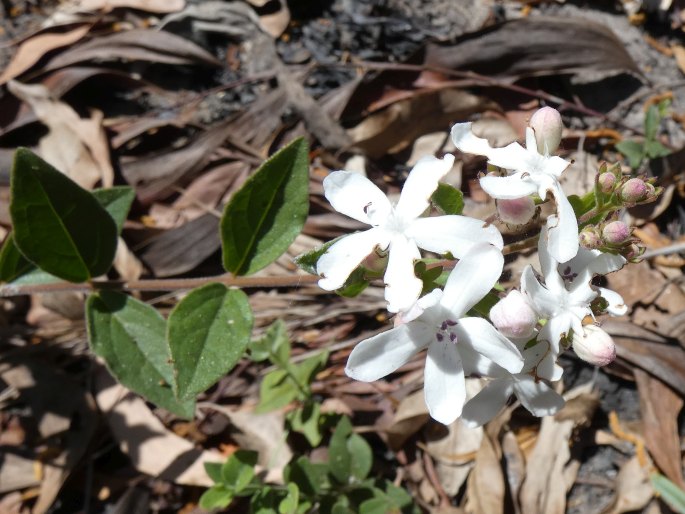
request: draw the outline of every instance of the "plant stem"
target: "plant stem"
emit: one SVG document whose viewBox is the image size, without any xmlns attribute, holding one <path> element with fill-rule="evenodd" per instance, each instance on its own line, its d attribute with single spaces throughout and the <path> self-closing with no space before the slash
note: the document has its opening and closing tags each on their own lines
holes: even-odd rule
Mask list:
<svg viewBox="0 0 685 514">
<path fill-rule="evenodd" d="M 107 290 L 125 292 L 148 291 L 166 291 L 189 290 L 213 282 L 221 283 L 227 286 L 247 289 L 254 288 L 284 288 L 315 284 L 321 277 L 309 275 L 287 275 L 267 277 L 236 277 L 228 275 L 220 275 L 222 276 L 178 279 L 157 279 L 130 281 L 126 282 L 113 280 L 103 281 L 96 281 L 80 284 L 65 282 L 60 282 L 48 284 L 30 284 L 18 285 L 8 284 L 0 286 L 0 297 L 7 297 L 40 293 L 75 292 L 83 292 L 87 293 L 102 290 Z"/>
</svg>

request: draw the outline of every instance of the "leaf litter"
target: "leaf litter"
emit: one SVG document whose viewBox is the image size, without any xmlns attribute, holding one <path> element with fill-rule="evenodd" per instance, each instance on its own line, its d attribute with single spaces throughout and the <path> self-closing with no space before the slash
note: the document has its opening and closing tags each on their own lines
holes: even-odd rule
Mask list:
<svg viewBox="0 0 685 514">
<path fill-rule="evenodd" d="M 685 181 L 676 158 L 685 143 L 685 133 L 677 118 L 683 106 L 678 46 L 670 55 L 647 41 L 649 36 L 664 47 L 674 44 L 681 27 L 645 10 L 644 24 L 634 24 L 634 13 L 545 3 L 529 7 L 515 1 L 503 2 L 501 11 L 477 0 L 456 7 L 440 0 L 421 3 L 394 0 L 381 7 L 365 0 L 353 8 L 341 0 L 305 8 L 292 2 L 179 2 L 82 0 L 45 6 L 32 12 L 25 1 L 0 21 L 0 83 L 12 82 L 0 94 L 0 152 L 20 145 L 40 148 L 44 157 L 89 188 L 117 183 L 135 186 L 138 201 L 124 227 L 123 240 L 129 250 L 118 261 L 117 270 L 123 278 L 219 274 L 218 211 L 264 158 L 301 134 L 313 144 L 310 184 L 312 206 L 303 233 L 280 260 L 260 272 L 263 277 L 297 273 L 291 259 L 331 238 L 360 228 L 322 202 L 321 178 L 352 157 L 361 157 L 367 176 L 392 194 L 397 194 L 409 168 L 412 150 L 423 136 L 435 134 L 434 148 L 439 150 L 451 122 L 478 117 L 484 128 L 520 137 L 526 116 L 540 104 L 561 99 L 568 130 L 563 148 L 579 158 L 617 160 L 609 134 L 630 138 L 641 133 L 644 99 L 672 89 L 672 117 L 665 121 L 662 135 L 675 154 L 646 163 L 642 171 L 662 177 L 671 190 L 656 210 L 637 214 L 650 251 L 665 251 L 683 240 Z M 341 370 L 354 343 L 388 326 L 381 288 L 372 286 L 355 298 L 334 297 L 314 287 L 249 291 L 258 335 L 280 317 L 294 342 L 292 361 L 298 362 L 325 348 L 330 351 L 329 369 L 316 377 L 313 388 L 332 410 L 353 414 L 356 426 L 379 435 L 372 440 L 377 454 L 428 512 L 525 513 L 649 511 L 658 502 L 648 476 L 654 468 L 682 487 L 682 399 L 685 394 L 682 250 L 651 258 L 607 278 L 633 308 L 627 321 L 599 320 L 617 342 L 619 360 L 592 382 L 593 371 L 577 361 L 568 362 L 567 394 L 576 395 L 556 417 L 533 421 L 514 403 L 484 428 L 440 427 L 428 419 L 421 399 L 419 363 L 411 361 L 385 383 L 350 383 Z M 85 354 L 83 328 L 77 317 L 47 301 L 27 319 L 27 302 L 3 300 L 2 322 L 19 371 L 31 367 L 36 358 L 64 366 L 77 384 L 73 397 L 55 405 L 86 410 L 80 449 L 68 438 L 48 447 L 34 438 L 14 440 L 23 460 L 4 459 L 0 474 L 13 473 L 16 481 L 1 500 L 11 510 L 30 503 L 38 513 L 61 501 L 67 513 L 80 481 L 89 483 L 91 509 L 121 508 L 143 484 L 146 494 L 134 500 L 168 513 L 183 502 L 193 508 L 198 497 L 191 485 L 210 485 L 200 463 L 207 459 L 220 461 L 237 448 L 256 448 L 274 480 L 298 441 L 284 447 L 284 412 L 276 412 L 256 430 L 253 409 L 264 368 L 245 360 L 201 400 L 201 414 L 178 435 L 180 420 L 127 394 L 122 386 L 103 386 L 101 373 Z M 50 416 L 41 400 L 3 378 L 8 385 L 0 413 L 3 435 L 27 415 L 64 432 L 71 418 Z M 494 212 L 494 205 L 470 186 L 481 163 L 469 161 L 454 173 L 466 194 L 466 212 Z M 637 436 L 625 440 L 609 426 L 610 411 Z M 88 383 L 94 383 L 103 428 L 95 430 Z M 172 295 L 144 298 L 168 311 L 178 300 Z M 47 472 L 38 477 L 29 475 L 28 462 L 41 462 Z M 640 460 L 635 441 L 642 441 L 650 459 Z M 670 6 L 670 20 L 683 19 L 679 6 Z M 525 265 L 525 254 L 507 264 L 514 270 Z M 127 479 L 113 482 L 107 475 L 125 472 Z M 583 188 L 581 175 L 565 186 Z M 445 12 L 449 24 L 434 17 L 433 12 Z M 39 377 L 54 375 L 38 365 Z"/>
</svg>

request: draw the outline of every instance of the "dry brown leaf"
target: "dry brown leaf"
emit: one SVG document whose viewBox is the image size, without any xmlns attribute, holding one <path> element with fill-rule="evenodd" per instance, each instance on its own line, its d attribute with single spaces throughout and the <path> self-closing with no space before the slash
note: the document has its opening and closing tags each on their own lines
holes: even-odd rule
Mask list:
<svg viewBox="0 0 685 514">
<path fill-rule="evenodd" d="M 685 73 L 685 48 L 680 45 L 671 45 L 671 49 L 677 65 L 681 72 Z"/>
<path fill-rule="evenodd" d="M 501 445 L 504 459 L 506 464 L 506 477 L 509 487 L 510 493 L 512 498 L 518 498 L 520 489 L 526 474 L 525 458 L 518 443 L 517 439 L 513 432 L 507 431 L 503 436 Z M 516 514 L 522 513 L 518 501 L 513 502 Z"/>
<path fill-rule="evenodd" d="M 119 237 L 115 256 L 113 266 L 117 272 L 124 281 L 134 281 L 139 279 L 144 272 L 144 268 L 141 262 L 129 248 L 123 238 Z"/>
<path fill-rule="evenodd" d="M 501 449 L 496 441 L 486 431 L 476 455 L 475 465 L 467 481 L 466 504 L 464 509 L 467 514 L 500 514 L 504 512 L 505 492 L 505 481 L 500 463 L 501 455 Z"/>
<path fill-rule="evenodd" d="M 108 12 L 116 8 L 127 8 L 138 9 L 144 11 L 158 13 L 170 13 L 182 10 L 185 6 L 185 0 L 76 0 L 73 5 L 73 8 L 84 11 L 102 10 Z M 62 6 L 63 9 L 70 6 Z"/>
<path fill-rule="evenodd" d="M 3 466 L 0 466 L 0 495 L 12 491 L 36 486 L 40 484 L 40 479 L 36 472 L 39 461 L 16 454 L 11 451 L 1 450 L 0 457 Z"/>
<path fill-rule="evenodd" d="M 278 0 L 279 8 L 274 12 L 267 14 L 259 15 L 259 23 L 263 30 L 273 37 L 276 38 L 280 37 L 289 25 L 291 17 L 287 4 L 284 0 Z"/>
<path fill-rule="evenodd" d="M 101 36 L 63 52 L 49 61 L 42 71 L 50 71 L 86 61 L 139 60 L 176 65 L 204 65 L 218 67 L 223 66 L 214 56 L 194 43 L 170 32 L 144 29 L 134 29 Z"/>
<path fill-rule="evenodd" d="M 457 89 L 441 89 L 414 92 L 411 97 L 393 103 L 384 109 L 372 114 L 348 132 L 356 147 L 364 151 L 369 157 L 376 158 L 402 150 L 414 142 L 419 136 L 439 130 L 444 130 L 454 119 L 466 119 L 475 113 L 493 107 L 491 103 L 483 98 Z"/>
<path fill-rule="evenodd" d="M 198 449 L 190 442 L 169 431 L 147 406 L 145 401 L 115 381 L 104 367 L 99 367 L 94 374 L 94 385 L 96 393 L 96 402 L 106 418 L 113 436 L 122 451 L 129 456 L 134 467 L 139 471 L 148 475 L 184 485 L 210 487 L 213 483 L 204 470 L 204 462 L 221 462 L 225 459 L 218 453 Z"/>
<path fill-rule="evenodd" d="M 425 396 L 422 390 L 413 393 L 403 398 L 400 402 L 396 409 L 392 423 L 386 430 L 387 438 L 389 447 L 395 451 L 397 451 L 403 446 L 404 442 L 420 430 L 430 418 L 425 401 Z"/>
<path fill-rule="evenodd" d="M 102 126 L 102 113 L 94 110 L 90 119 L 83 119 L 68 105 L 52 98 L 48 89 L 41 85 L 27 85 L 14 81 L 9 81 L 8 88 L 15 96 L 30 105 L 39 120 L 48 127 L 49 133 L 40 140 L 39 153 L 44 159 L 84 188 L 91 189 L 99 182 L 105 187 L 112 187 L 114 178 L 114 173 L 109 158 L 109 150 L 106 135 Z"/>
<path fill-rule="evenodd" d="M 568 489 L 573 482 L 574 476 L 573 470 L 577 471 L 577 465 L 569 464 L 570 456 L 569 442 L 574 429 L 580 420 L 585 420 L 587 416 L 583 415 L 581 419 L 576 420 L 571 417 L 562 416 L 563 420 L 559 421 L 554 417 L 543 418 L 540 430 L 534 447 L 528 459 L 526 469 L 526 477 L 521 488 L 520 499 L 521 512 L 528 514 L 563 514 L 566 509 L 566 497 Z M 564 395 L 567 400 L 576 399 L 576 403 L 585 397 L 589 403 L 595 404 L 595 395 L 591 394 L 592 384 L 585 384 L 575 388 Z M 563 415 L 563 408 L 557 416 Z"/>
<path fill-rule="evenodd" d="M 13 58 L 4 70 L 0 75 L 0 85 L 4 84 L 25 72 L 33 66 L 47 53 L 53 50 L 73 44 L 83 38 L 91 28 L 92 24 L 79 24 L 65 32 L 54 32 L 55 29 L 63 29 L 66 27 L 52 27 L 47 31 L 36 34 L 22 42 Z"/>
<path fill-rule="evenodd" d="M 683 489 L 685 489 L 682 470 L 680 439 L 678 425 L 678 418 L 683 405 L 683 399 L 661 381 L 651 376 L 638 368 L 634 368 L 634 373 L 640 395 L 640 406 L 645 443 L 656 464 L 666 476 Z"/>
<path fill-rule="evenodd" d="M 655 331 L 649 330 L 632 323 L 608 319 L 602 323 L 602 328 L 610 334 L 616 344 L 617 356 L 642 369 L 663 381 L 681 394 L 685 396 L 685 350 L 674 340 L 670 340 Z"/>
<path fill-rule="evenodd" d="M 612 504 L 603 511 L 602 514 L 620 514 L 640 510 L 650 501 L 654 493 L 647 471 L 640 464 L 638 458 L 635 456 L 622 465 L 616 478 L 616 496 Z"/>
</svg>

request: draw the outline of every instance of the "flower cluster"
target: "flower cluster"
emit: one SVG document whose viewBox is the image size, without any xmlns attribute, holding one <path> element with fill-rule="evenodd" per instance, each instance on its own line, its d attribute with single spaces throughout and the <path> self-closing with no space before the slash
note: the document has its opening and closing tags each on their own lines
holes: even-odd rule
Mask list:
<svg viewBox="0 0 685 514">
<path fill-rule="evenodd" d="M 316 263 L 320 287 L 331 291 L 343 287 L 351 274 L 373 252 L 388 257 L 383 279 L 389 312 L 397 313 L 394 328 L 359 343 L 350 355 L 345 372 L 354 379 L 373 382 L 392 373 L 426 349 L 424 385 L 426 403 L 433 418 L 448 425 L 459 417 L 471 427 L 484 424 L 497 414 L 513 393 L 524 407 L 537 416 L 551 415 L 563 407 L 563 398 L 552 388 L 563 372 L 557 361 L 560 353 L 572 347 L 578 357 L 595 365 L 606 365 L 616 357 L 613 341 L 596 323 L 597 314 L 622 315 L 628 310 L 618 293 L 592 284 L 594 277 L 618 270 L 630 259 L 639 256 L 639 248 L 630 228 L 616 217 L 619 208 L 653 200 L 660 193 L 650 181 L 641 178 L 625 179 L 617 168 L 601 167 L 593 196 L 577 203 L 586 207 L 580 212 L 564 193 L 559 179 L 572 163 L 553 154 L 561 143 L 562 121 L 557 111 L 547 106 L 534 113 L 526 130 L 526 148 L 514 142 L 503 148 L 492 148 L 488 141 L 473 134 L 470 123 L 457 123 L 451 130 L 452 141 L 461 152 L 486 156 L 490 165 L 501 171 L 480 177 L 481 188 L 497 200 L 498 218 L 508 225 L 535 225 L 539 214 L 538 203 L 552 201 L 556 209 L 543 224 L 538 241 L 539 273 L 529 264 L 520 276 L 520 286 L 500 298 L 494 290 L 504 266 L 502 237 L 495 226 L 461 215 L 429 216 L 432 195 L 453 164 L 454 156 L 422 158 L 410 173 L 397 203 L 393 204 L 376 186 L 360 174 L 336 170 L 323 181 L 325 196 L 336 210 L 370 226 L 368 230 L 345 236 L 329 246 Z M 423 250 L 459 260 L 444 280 L 443 289 L 425 277 L 426 266 L 415 266 Z M 465 380 L 469 376 L 487 380 L 481 392 L 467 399 Z"/>
</svg>

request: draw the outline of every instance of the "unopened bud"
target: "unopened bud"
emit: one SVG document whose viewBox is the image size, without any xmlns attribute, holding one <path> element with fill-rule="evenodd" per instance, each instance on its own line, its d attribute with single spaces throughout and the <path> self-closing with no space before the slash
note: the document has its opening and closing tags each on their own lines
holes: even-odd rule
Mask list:
<svg viewBox="0 0 685 514">
<path fill-rule="evenodd" d="M 573 348 L 578 357 L 591 364 L 598 366 L 604 366 L 614 361 L 616 357 L 616 348 L 613 340 L 610 335 L 599 327 L 591 324 L 583 327 L 584 334 L 573 334 Z"/>
<path fill-rule="evenodd" d="M 613 221 L 604 226 L 602 233 L 604 240 L 608 243 L 614 245 L 625 243 L 630 238 L 631 234 L 630 228 L 626 223 L 619 221 Z"/>
<path fill-rule="evenodd" d="M 600 174 L 598 178 L 598 183 L 600 188 L 603 193 L 610 193 L 613 191 L 616 181 L 616 177 L 613 173 L 609 172 L 605 172 Z"/>
<path fill-rule="evenodd" d="M 528 303 L 522 293 L 517 290 L 512 290 L 507 296 L 494 305 L 490 311 L 490 319 L 495 327 L 504 335 L 511 338 L 528 338 L 533 335 L 535 326 L 538 320 L 537 316 L 535 312 Z"/>
<path fill-rule="evenodd" d="M 649 184 L 645 183 L 645 181 L 639 178 L 632 178 L 625 182 L 621 188 L 620 195 L 621 199 L 630 204 L 635 204 L 645 199 L 649 195 L 650 191 L 647 185 L 650 185 L 652 192 L 654 188 Z"/>
<path fill-rule="evenodd" d="M 596 227 L 592 226 L 588 226 L 583 228 L 579 234 L 579 242 L 582 247 L 589 249 L 595 249 L 600 248 L 603 244 L 602 239 Z"/>
<path fill-rule="evenodd" d="M 639 262 L 640 258 L 646 252 L 646 247 L 634 243 L 629 245 L 627 249 L 623 252 L 621 252 L 626 259 L 630 262 Z"/>
<path fill-rule="evenodd" d="M 534 113 L 529 122 L 529 126 L 534 130 L 535 134 L 538 152 L 543 155 L 549 155 L 558 149 L 561 139 L 563 125 L 560 114 L 556 109 L 549 107 L 543 107 Z"/>
<path fill-rule="evenodd" d="M 532 198 L 528 196 L 516 199 L 501 199 L 496 202 L 499 219 L 505 223 L 513 225 L 525 225 L 532 219 L 535 214 L 536 210 L 535 204 Z"/>
</svg>

